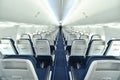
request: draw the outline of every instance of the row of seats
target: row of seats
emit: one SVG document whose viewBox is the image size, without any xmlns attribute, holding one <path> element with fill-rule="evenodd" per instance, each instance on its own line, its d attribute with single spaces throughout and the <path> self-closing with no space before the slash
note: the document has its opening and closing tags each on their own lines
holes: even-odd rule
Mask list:
<svg viewBox="0 0 120 80">
<path fill-rule="evenodd" d="M 40 64 L 40 59 L 38 62 L 38 59 L 37 61 L 35 57 L 26 55 L 9 55 L 7 56 L 6 56 L 2 59 L 0 59 L 0 80 L 50 80 L 51 76 L 51 66 L 50 64 L 46 64 L 43 68 L 41 63 L 40 65 L 39 62 Z"/>
<path fill-rule="evenodd" d="M 93 35 L 90 38 L 89 36 L 84 34 L 85 35 L 79 35 L 82 36 L 78 39 L 75 38 L 71 43 L 71 45 L 67 44 L 64 45 L 66 45 L 66 49 L 65 49 L 67 54 L 66 59 L 67 57 L 68 64 L 68 68 L 70 79 L 71 80 L 119 80 L 120 78 L 120 67 L 119 69 L 120 63 L 120 47 L 120 39 L 113 39 L 111 40 L 106 44 L 104 40 L 102 40 L 100 35 L 97 34 Z M 63 31 L 64 43 L 67 43 L 69 40 L 66 39 L 66 32 L 68 37 L 69 33 L 64 31 Z"/>
<path fill-rule="evenodd" d="M 53 65 L 54 55 L 52 57 L 52 54 L 54 54 L 54 49 L 55 51 L 54 45 L 54 41 L 57 41 L 58 30 L 55 31 L 47 33 L 49 32 L 45 33 L 45 38 L 40 38 L 41 34 L 35 34 L 31 37 L 30 35 L 26 34 L 22 34 L 20 38 L 15 43 L 13 39 L 9 38 L 1 38 L 0 41 L 0 80 L 50 80 L 51 78 L 52 70 L 51 70 Z M 54 36 L 55 38 L 54 40 L 49 37 Z M 51 47 L 52 46 L 54 47 Z"/>
<path fill-rule="evenodd" d="M 56 29 L 52 31 L 41 32 L 37 33 L 34 33 L 31 40 L 32 40 L 33 44 L 36 44 L 36 39 L 44 39 L 45 41 L 45 39 L 49 40 L 50 47 L 51 51 L 52 54 L 56 48 L 57 41 L 58 33 L 58 31 L 60 30 Z"/>
<path fill-rule="evenodd" d="M 71 47 L 70 51 L 66 51 L 70 54 L 69 55 L 83 56 L 87 56 L 85 55 L 89 56 L 96 55 L 100 56 L 101 54 L 101 56 L 107 54 L 108 55 L 119 56 L 120 55 L 119 52 L 120 48 L 119 50 L 120 40 L 119 39 L 111 40 L 109 41 L 107 45 L 106 45 L 104 40 L 100 39 L 95 39 L 91 40 L 88 46 L 87 45 L 85 40 L 83 39 L 77 39 L 75 40 L 74 40 L 71 46 Z M 109 51 L 110 50 L 112 51 Z"/>
<path fill-rule="evenodd" d="M 30 39 L 19 39 L 16 43 L 16 47 L 14 41 L 12 39 L 8 38 L 3 38 L 1 39 L 0 40 L 0 52 L 3 56 L 10 55 L 30 55 L 36 57 L 36 58 L 40 58 L 41 56 L 46 58 L 46 55 L 48 57 L 52 57 L 53 62 L 54 60 L 54 54 L 52 55 L 50 50 L 50 46 L 48 40 L 44 40 L 38 39 L 36 40 L 36 44 L 34 47 Z"/>
<path fill-rule="evenodd" d="M 65 57 L 67 57 L 67 61 L 68 61 L 68 57 L 71 55 L 78 56 L 84 56 L 88 55 L 86 56 L 97 55 L 103 55 L 103 53 L 105 49 L 106 45 L 104 40 L 102 40 L 100 36 L 96 34 L 90 37 L 92 38 L 90 39 L 88 43 L 88 39 L 87 40 L 86 42 L 86 39 L 81 38 L 82 39 L 74 39 L 72 43 L 72 45 L 66 45 L 66 53 L 69 54 Z M 85 37 L 85 35 L 83 35 L 84 37 L 85 38 L 89 38 L 87 36 Z"/>
<path fill-rule="evenodd" d="M 70 79 L 75 80 L 119 80 L 120 72 L 119 68 L 116 66 L 120 66 L 120 58 L 118 56 L 120 55 L 119 43 L 120 41 L 119 39 L 114 40 L 110 40 L 108 43 L 106 49 L 105 46 L 105 42 L 103 40 L 99 39 L 95 39 L 91 40 L 89 44 L 88 43 L 88 48 L 84 46 L 86 46 L 85 43 L 84 45 L 85 41 L 84 39 L 79 39 L 81 40 L 74 40 L 73 42 L 74 46 L 73 44 L 71 48 L 71 53 L 68 59 L 68 65 L 69 63 L 71 73 L 69 74 L 73 77 Z M 113 56 L 117 56 L 117 57 L 113 57 Z"/>
<path fill-rule="evenodd" d="M 56 30 L 43 32 L 35 33 L 34 33 L 32 37 L 33 42 L 34 44 L 35 40 L 39 38 L 40 39 L 48 39 L 50 44 L 51 45 L 55 45 L 55 41 L 57 40 L 58 32 L 59 30 L 57 28 Z"/>
<path fill-rule="evenodd" d="M 119 49 L 120 41 L 119 39 L 111 40 L 108 43 L 106 49 L 105 46 L 105 42 L 97 36 L 92 36 L 88 44 L 87 44 L 85 39 L 77 39 L 73 40 L 70 51 L 68 59 L 68 68 L 67 68 L 70 73 L 70 79 L 73 80 L 119 80 L 120 78 L 120 70 L 119 65 L 120 67 Z M 13 40 L 12 39 L 4 38 L 0 40 L 0 44 L 1 42 L 5 44 L 5 46 L 11 46 L 11 44 L 14 44 L 10 50 L 2 44 L 0 46 L 0 53 L 1 55 L 4 51 L 4 48 L 7 52 L 6 48 L 7 49 L 9 50 L 8 52 L 12 50 L 18 54 L 20 55 L 7 55 L 6 55 L 1 58 L 3 59 L 0 59 L 0 80 L 50 80 L 51 78 L 51 66 L 53 62 L 52 61 L 51 56 L 46 56 L 39 53 L 44 53 L 44 50 L 46 50 L 46 52 L 48 48 L 46 48 L 43 50 L 39 50 L 44 48 L 43 47 L 39 47 L 42 45 L 46 46 L 43 41 L 45 40 L 41 39 L 36 39 L 36 42 L 34 43 L 37 43 L 33 48 L 35 48 L 39 51 L 35 51 L 36 56 L 30 55 L 24 55 L 27 53 L 33 52 L 32 48 L 30 50 L 25 50 L 28 44 L 28 43 L 33 46 L 34 45 L 30 43 L 31 40 L 23 38 L 19 39 L 16 43 L 18 48 L 19 46 L 20 50 L 16 49 L 12 49 L 17 47 L 15 45 L 15 44 Z M 3 40 L 8 40 L 6 39 L 8 39 L 9 45 Z M 21 51 L 22 53 L 18 52 Z M 7 73 L 10 72 L 11 74 Z M 41 43 L 38 42 L 41 41 Z M 22 46 L 24 45 L 25 47 Z M 50 47 L 49 49 L 48 52 L 50 49 Z"/>
<path fill-rule="evenodd" d="M 84 53 L 85 53 L 85 49 L 83 43 L 76 43 L 76 47 L 73 46 L 71 49 L 71 54 L 68 58 L 68 63 L 70 68 L 69 72 L 70 70 L 70 75 L 72 76 L 71 80 L 119 80 L 120 72 L 119 68 L 120 64 L 120 53 L 119 49 L 120 50 L 119 46 L 120 41 L 119 39 L 111 40 L 108 42 L 106 49 L 105 48 L 105 42 L 103 41 L 99 41 L 99 39 L 95 39 L 97 40 L 92 40 L 87 50 L 86 57 Z M 81 40 L 81 42 L 85 42 L 85 40 Z M 105 49 L 105 51 L 103 50 Z"/>
<path fill-rule="evenodd" d="M 19 39 L 16 43 L 16 47 L 14 41 L 12 39 L 8 38 L 2 38 L 0 41 L 0 50 L 3 55 L 17 55 L 15 54 L 24 55 L 31 55 L 35 56 L 42 55 L 51 55 L 49 41 L 47 40 L 38 39 L 36 40 L 36 44 L 34 47 L 31 41 L 29 40 L 31 39 Z"/>
<path fill-rule="evenodd" d="M 75 64 L 75 63 L 70 65 L 70 68 L 69 73 L 71 77 L 70 80 L 118 80 L 120 79 L 119 75 L 120 77 L 120 67 L 119 69 L 120 63 L 120 58 L 115 57 L 111 56 L 92 56 L 88 57 L 84 60 L 81 59 L 81 63 L 78 65 L 77 63 L 76 66 L 80 66 L 79 67 L 75 67 Z"/>
<path fill-rule="evenodd" d="M 120 43 L 120 39 L 116 39 L 112 40 L 109 41 L 106 48 L 105 47 L 105 42 L 100 40 L 95 39 L 97 40 L 93 40 L 91 41 L 89 46 L 88 47 L 87 51 L 86 53 L 86 48 L 84 44 L 82 43 L 86 41 L 82 39 L 80 40 L 75 40 L 75 43 L 73 40 L 74 45 L 73 43 L 71 50 L 71 53 L 68 58 L 70 58 L 72 56 L 81 56 L 85 58 L 85 57 L 90 56 L 120 56 L 120 47 L 119 49 L 120 45 L 119 47 Z"/>
<path fill-rule="evenodd" d="M 19 38 L 16 42 L 16 44 L 15 43 L 12 39 L 8 38 L 3 38 L 0 40 L 1 44 L 0 45 L 5 48 L 6 47 L 7 47 L 11 48 L 8 50 L 10 50 L 9 52 L 11 53 L 8 53 L 4 52 L 4 49 L 2 49 L 2 53 L 5 55 L 6 54 L 11 54 L 9 55 L 13 54 L 17 54 L 19 53 L 21 55 L 32 55 L 36 56 L 40 54 L 41 55 L 42 55 L 40 51 L 44 52 L 43 55 L 47 55 L 45 54 L 49 55 L 51 52 L 53 55 L 55 48 L 55 44 L 54 44 L 57 40 L 57 38 L 58 30 L 56 30 L 50 33 L 49 34 L 49 35 L 54 35 L 55 39 L 54 40 L 50 40 L 50 38 L 48 39 L 47 37 L 43 39 L 40 38 L 41 35 L 39 34 L 34 34 L 32 38 L 29 34 L 22 34 L 20 38 L 20 40 Z M 37 49 L 39 46 L 40 50 Z M 45 50 L 46 47 L 48 50 Z M 46 34 L 47 35 L 48 35 L 48 33 Z M 14 46 L 16 45 L 16 47 Z M 52 34 L 53 33 L 55 34 Z M 8 43 L 8 46 L 7 45 Z M 42 45 L 39 45 L 40 44 Z"/>
<path fill-rule="evenodd" d="M 101 39 L 102 38 L 101 35 L 97 34 L 91 34 L 93 33 L 90 34 L 89 32 L 89 34 L 85 32 L 84 33 L 82 32 L 78 32 L 76 31 L 63 28 L 62 30 L 63 34 L 64 40 L 66 43 L 65 45 L 70 46 L 68 45 L 72 45 L 73 40 L 76 39 L 85 39 L 87 44 L 91 41 L 89 40 L 96 39 Z"/>
<path fill-rule="evenodd" d="M 48 40 L 47 39 L 43 39 L 37 38 L 35 40 L 35 45 L 33 42 L 31 38 L 28 34 L 23 34 L 20 39 L 16 41 L 16 45 L 12 38 L 1 38 L 0 41 L 0 73 L 0 80 L 50 80 L 51 78 L 52 71 L 51 70 L 53 64 L 53 60 L 54 60 L 51 55 L 55 51 L 51 51 L 50 46 L 50 44 Z M 38 36 L 40 36 L 39 34 Z"/>
</svg>

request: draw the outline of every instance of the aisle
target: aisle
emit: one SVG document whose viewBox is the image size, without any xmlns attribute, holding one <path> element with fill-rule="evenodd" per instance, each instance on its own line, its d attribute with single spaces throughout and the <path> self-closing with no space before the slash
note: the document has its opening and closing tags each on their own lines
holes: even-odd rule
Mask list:
<svg viewBox="0 0 120 80">
<path fill-rule="evenodd" d="M 55 61 L 54 69 L 53 74 L 53 79 L 51 80 L 70 80 L 68 78 L 68 74 L 66 66 L 66 60 L 64 48 L 63 41 L 62 34 L 60 31 L 59 34 L 57 45 L 57 48 L 55 54 L 56 54 Z"/>
</svg>

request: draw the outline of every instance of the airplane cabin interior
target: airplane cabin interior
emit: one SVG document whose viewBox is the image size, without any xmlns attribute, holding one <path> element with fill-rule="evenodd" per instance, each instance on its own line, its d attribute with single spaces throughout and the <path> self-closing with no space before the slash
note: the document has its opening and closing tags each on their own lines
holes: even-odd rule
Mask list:
<svg viewBox="0 0 120 80">
<path fill-rule="evenodd" d="M 120 0 L 0 0 L 0 80 L 120 80 Z"/>
</svg>

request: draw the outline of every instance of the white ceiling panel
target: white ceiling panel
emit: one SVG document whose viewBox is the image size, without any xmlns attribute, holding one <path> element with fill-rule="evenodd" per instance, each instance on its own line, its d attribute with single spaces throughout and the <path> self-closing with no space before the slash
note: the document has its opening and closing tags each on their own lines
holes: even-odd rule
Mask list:
<svg viewBox="0 0 120 80">
<path fill-rule="evenodd" d="M 10 21 L 23 23 L 38 24 L 46 24 L 55 25 L 59 25 L 59 23 L 62 23 L 64 25 L 73 25 L 90 24 L 102 23 L 111 22 L 120 22 L 120 18 L 119 13 L 120 15 L 120 0 L 0 0 L 0 21 Z"/>
<path fill-rule="evenodd" d="M 74 25 L 89 24 L 102 23 L 109 22 L 113 22 L 120 21 L 120 15 L 119 17 L 120 11 L 120 0 L 80 0 L 82 1 L 77 4 L 79 5 L 75 5 L 77 6 L 73 8 L 71 12 L 64 21 L 63 24 L 66 25 Z"/>
<path fill-rule="evenodd" d="M 58 21 L 54 15 L 47 0 L 0 0 L 0 20 L 4 21 L 8 21 L 21 22 L 27 23 L 38 24 L 51 24 L 58 25 Z"/>
</svg>

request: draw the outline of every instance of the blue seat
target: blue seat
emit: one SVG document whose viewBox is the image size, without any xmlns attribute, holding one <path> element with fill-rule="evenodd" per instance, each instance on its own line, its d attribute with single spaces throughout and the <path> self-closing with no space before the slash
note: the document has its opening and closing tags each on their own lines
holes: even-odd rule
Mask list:
<svg viewBox="0 0 120 80">
<path fill-rule="evenodd" d="M 31 41 L 31 36 L 28 34 L 23 34 L 19 37 L 22 39 L 30 39 Z"/>
<path fill-rule="evenodd" d="M 35 43 L 37 38 L 38 39 L 42 39 L 42 38 L 41 34 L 35 33 L 37 34 L 33 34 L 32 39 L 34 45 Z"/>
<path fill-rule="evenodd" d="M 43 55 L 51 55 L 50 46 L 49 41 L 46 39 L 36 39 L 36 43 L 35 41 L 36 44 L 34 45 L 35 47 L 36 56 L 37 56 L 40 55 L 38 56 Z"/>
<path fill-rule="evenodd" d="M 106 51 L 105 49 L 104 55 L 109 56 L 120 56 L 120 39 L 116 39 L 108 41 Z"/>
<path fill-rule="evenodd" d="M 82 36 L 81 34 L 80 39 L 85 39 L 86 41 L 87 46 L 89 42 L 89 35 L 85 34 L 83 35 Z"/>
<path fill-rule="evenodd" d="M 70 46 L 66 46 L 66 51 L 69 56 L 71 52 L 71 46 L 69 45 Z"/>
<path fill-rule="evenodd" d="M 71 54 L 69 55 L 74 56 L 85 56 L 85 54 L 87 46 L 85 39 L 75 39 L 72 44 L 71 49 Z"/>
<path fill-rule="evenodd" d="M 37 39 L 36 41 L 35 48 L 37 61 L 39 61 L 39 64 L 43 64 L 44 66 L 47 65 L 51 65 L 52 63 L 53 60 L 54 62 L 54 55 L 51 54 L 50 48 L 49 41 L 45 39 Z"/>
<path fill-rule="evenodd" d="M 100 39 L 95 39 L 91 40 L 91 41 L 88 46 L 87 53 L 86 51 L 86 56 L 102 56 L 104 53 L 103 52 L 105 48 L 105 41 L 104 41 Z"/>
<path fill-rule="evenodd" d="M 72 44 L 71 53 L 68 60 L 69 65 L 74 65 L 75 66 L 79 64 L 84 62 L 85 55 L 87 46 L 85 39 L 75 39 Z"/>
<path fill-rule="evenodd" d="M 89 56 L 88 58 L 87 56 L 85 60 L 83 65 L 82 63 L 79 68 L 71 67 L 71 72 L 73 77 L 72 78 L 76 80 L 110 80 L 108 79 L 114 80 L 118 80 L 118 79 L 120 75 L 120 68 L 116 66 L 120 66 L 120 62 L 119 58 L 118 58 L 111 56 Z"/>
<path fill-rule="evenodd" d="M 4 59 L 0 60 L 0 65 L 3 67 L 0 67 L 1 68 L 0 71 L 1 69 L 0 75 L 1 77 L 0 78 L 4 80 L 20 80 L 18 79 L 23 80 L 40 80 L 39 75 L 37 71 L 36 63 L 35 59 L 29 56 L 30 57 L 26 56 L 12 55 L 8 55 L 10 56 L 5 56 Z"/>
<path fill-rule="evenodd" d="M 77 65 L 79 64 L 82 65 L 80 64 L 85 64 L 86 60 L 87 59 L 83 56 L 70 56 L 68 62 L 69 66 L 71 66 L 75 68 L 77 68 Z"/>
<path fill-rule="evenodd" d="M 35 51 L 32 43 L 30 39 L 21 39 L 17 40 L 16 45 L 20 56 L 21 55 L 31 55 L 35 56 Z"/>
<path fill-rule="evenodd" d="M 5 56 L 3 60 L 5 60 L 12 64 L 13 66 L 12 65 L 13 70 L 12 68 L 13 73 L 16 72 L 17 72 L 16 76 L 20 76 L 24 79 L 22 80 L 46 80 L 46 76 L 50 76 L 50 66 L 49 66 L 42 68 L 40 67 L 35 57 L 31 55 L 8 55 L 6 56 Z M 21 68 L 19 69 L 22 70 L 19 74 L 19 71 L 13 71 L 17 68 Z M 27 68 L 30 67 L 32 71 L 27 71 L 30 69 L 27 69 Z M 24 69 L 28 70 L 25 72 L 23 72 L 23 68 Z M 7 65 L 8 68 L 9 66 L 12 67 L 10 65 Z M 23 66 L 23 63 L 24 62 L 27 62 L 25 63 L 24 64 Z M 8 74 L 11 75 L 12 77 L 12 74 Z M 31 74 L 32 75 L 29 74 L 30 72 Z M 26 74 L 27 77 L 25 77 Z M 19 62 L 21 62 L 22 60 L 22 63 Z M 12 78 L 11 80 L 13 80 Z M 26 66 L 27 66 L 29 66 L 27 67 Z M 34 73 L 31 73 L 32 72 Z M 27 75 L 28 74 L 30 75 Z"/>
<path fill-rule="evenodd" d="M 15 46 L 14 40 L 10 38 L 1 38 L 0 41 L 0 51 L 2 54 L 3 55 L 17 55 L 18 53 L 18 52 Z"/>
<path fill-rule="evenodd" d="M 91 37 L 90 41 L 94 39 L 101 39 L 101 35 L 97 34 L 93 34 Z"/>
</svg>

